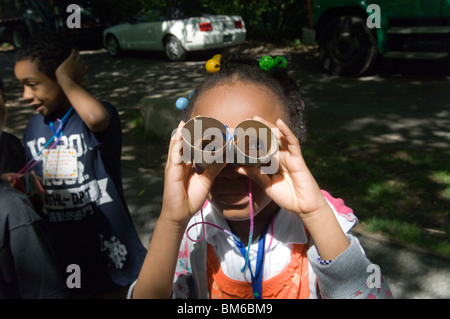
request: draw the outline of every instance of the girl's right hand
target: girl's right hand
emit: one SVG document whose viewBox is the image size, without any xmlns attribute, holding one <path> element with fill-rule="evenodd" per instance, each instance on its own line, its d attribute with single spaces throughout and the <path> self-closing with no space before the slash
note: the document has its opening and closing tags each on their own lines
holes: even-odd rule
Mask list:
<svg viewBox="0 0 450 319">
<path fill-rule="evenodd" d="M 226 163 L 215 163 L 208 165 L 201 175 L 197 174 L 194 169 L 192 163 L 186 163 L 180 160 L 180 156 L 182 156 L 182 151 L 183 139 L 181 134 L 181 130 L 185 123 L 181 120 L 176 132 L 171 139 L 169 147 L 167 163 L 165 169 L 164 191 L 162 209 L 160 218 L 164 218 L 181 226 L 185 227 L 193 215 L 201 209 L 209 193 L 215 178 L 226 165 Z"/>
</svg>

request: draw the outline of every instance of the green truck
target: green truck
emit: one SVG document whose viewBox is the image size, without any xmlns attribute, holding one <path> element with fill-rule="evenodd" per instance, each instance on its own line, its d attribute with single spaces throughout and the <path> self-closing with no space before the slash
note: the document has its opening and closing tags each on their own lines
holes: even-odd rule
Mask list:
<svg viewBox="0 0 450 319">
<path fill-rule="evenodd" d="M 324 68 L 328 73 L 346 76 L 359 76 L 365 74 L 375 66 L 379 57 L 410 59 L 447 59 L 450 52 L 450 0 L 378 0 L 374 1 L 358 0 L 307 0 L 309 15 L 309 26 L 302 28 L 302 42 L 308 45 L 319 44 L 320 60 Z"/>
</svg>

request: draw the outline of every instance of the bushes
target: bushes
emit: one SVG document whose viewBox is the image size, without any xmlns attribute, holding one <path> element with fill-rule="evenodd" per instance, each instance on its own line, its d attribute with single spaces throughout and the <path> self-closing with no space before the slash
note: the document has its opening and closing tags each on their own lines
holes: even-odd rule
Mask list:
<svg viewBox="0 0 450 319">
<path fill-rule="evenodd" d="M 228 1 L 218 0 L 193 0 L 189 2 L 189 6 L 202 6 L 214 11 L 216 14 L 225 14 L 229 15 L 234 14 L 242 16 L 245 22 L 247 31 L 247 38 L 253 40 L 263 40 L 273 42 L 289 42 L 294 40 L 300 38 L 302 26 L 307 25 L 307 12 L 306 1 L 290 0 L 232 0 Z M 135 0 L 129 1 L 123 0 L 113 1 L 114 11 L 120 15 L 120 20 L 125 21 L 142 8 L 163 5 L 169 3 L 175 5 L 186 3 L 185 1 L 179 0 L 166 1 L 156 0 Z"/>
</svg>

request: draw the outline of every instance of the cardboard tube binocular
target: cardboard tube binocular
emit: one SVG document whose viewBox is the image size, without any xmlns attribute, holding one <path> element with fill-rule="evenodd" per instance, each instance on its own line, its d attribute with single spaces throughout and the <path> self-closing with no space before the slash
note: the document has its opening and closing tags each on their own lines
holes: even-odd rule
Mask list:
<svg viewBox="0 0 450 319">
<path fill-rule="evenodd" d="M 252 120 L 246 120 L 239 123 L 232 133 L 223 123 L 213 118 L 209 117 L 198 116 L 189 120 L 183 127 L 181 132 L 183 139 L 183 159 L 186 162 L 191 161 L 195 164 L 203 168 L 212 163 L 231 163 L 237 166 L 258 166 L 269 163 L 273 156 L 278 150 L 278 142 L 276 136 L 270 127 L 260 121 Z"/>
</svg>

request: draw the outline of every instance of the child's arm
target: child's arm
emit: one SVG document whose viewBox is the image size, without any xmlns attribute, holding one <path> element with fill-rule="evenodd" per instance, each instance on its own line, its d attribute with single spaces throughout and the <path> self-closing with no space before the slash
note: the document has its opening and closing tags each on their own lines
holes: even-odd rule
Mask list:
<svg viewBox="0 0 450 319">
<path fill-rule="evenodd" d="M 132 298 L 170 298 L 180 244 L 189 220 L 202 206 L 206 199 L 215 178 L 226 164 L 210 164 L 201 175 L 195 174 L 191 163 L 183 163 L 178 156 L 182 146 L 181 127 L 185 122 L 181 122 L 176 133 L 170 142 L 168 159 L 166 164 L 162 210 L 155 227 L 147 255 L 132 294 Z"/>
<path fill-rule="evenodd" d="M 109 114 L 102 104 L 82 87 L 84 83 L 87 67 L 82 59 L 76 50 L 73 50 L 68 58 L 59 66 L 55 72 L 56 79 L 61 88 L 76 111 L 91 131 L 96 132 L 103 132 L 109 127 Z"/>
</svg>

